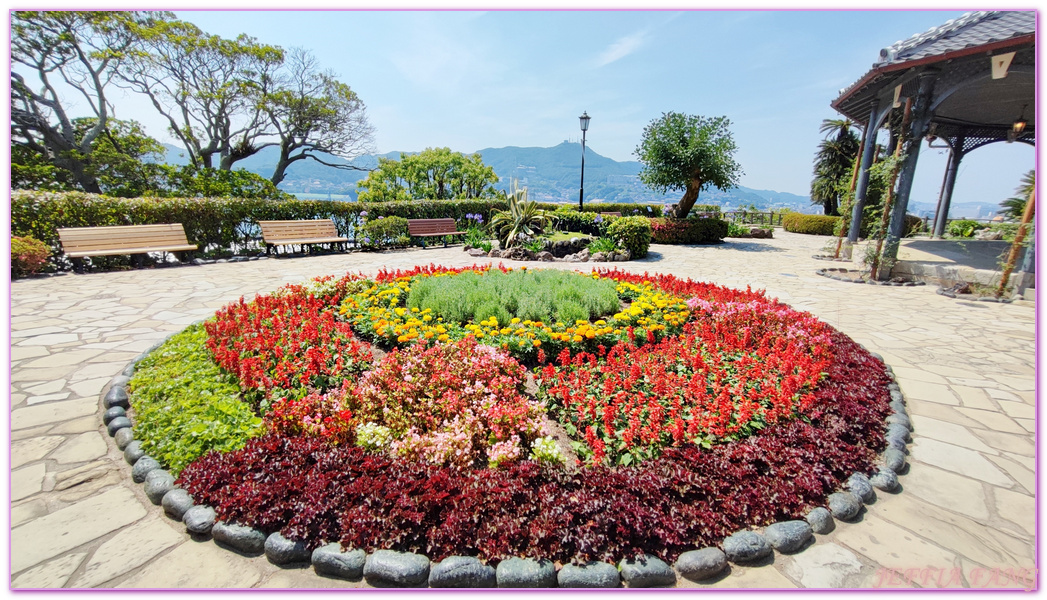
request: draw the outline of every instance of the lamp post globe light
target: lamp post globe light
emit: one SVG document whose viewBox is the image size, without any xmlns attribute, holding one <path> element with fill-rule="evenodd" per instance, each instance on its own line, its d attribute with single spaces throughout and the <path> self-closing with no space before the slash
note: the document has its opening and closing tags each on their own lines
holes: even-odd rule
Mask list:
<svg viewBox="0 0 1047 600">
<path fill-rule="evenodd" d="M 589 126 L 590 118 L 584 110 L 583 114 L 579 117 L 581 130 L 583 134 L 582 143 L 581 181 L 580 181 L 579 204 L 579 211 L 583 210 L 584 180 L 585 138 Z"/>
</svg>

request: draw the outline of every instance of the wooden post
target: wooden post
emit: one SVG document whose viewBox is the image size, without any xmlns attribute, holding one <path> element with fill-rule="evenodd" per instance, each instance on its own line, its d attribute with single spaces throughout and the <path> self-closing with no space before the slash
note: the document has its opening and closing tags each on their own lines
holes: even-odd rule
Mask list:
<svg viewBox="0 0 1047 600">
<path fill-rule="evenodd" d="M 1000 283 L 995 295 L 999 299 L 1003 294 L 1010 275 L 1013 270 L 1025 236 L 1028 223 L 1031 221 L 1035 210 L 1035 187 L 1030 193 L 1023 215 L 1022 221 L 1017 232 L 1001 277 Z"/>
<path fill-rule="evenodd" d="M 893 201 L 893 193 L 899 170 L 897 161 L 893 168 L 886 192 L 881 223 L 880 237 L 877 241 L 876 250 L 873 259 L 871 277 L 878 280 L 878 272 L 883 243 L 891 212 Z M 909 125 L 912 105 L 912 98 L 906 98 L 904 113 L 901 128 L 901 133 L 898 137 L 894 155 L 896 162 L 901 153 L 901 149 L 905 142 L 905 132 Z"/>
<path fill-rule="evenodd" d="M 861 152 L 865 145 L 866 137 L 868 134 L 868 126 L 863 130 L 863 134 L 859 146 L 859 154 L 855 158 L 855 163 L 852 172 L 852 178 L 849 187 L 849 192 L 853 194 L 855 190 L 859 168 L 861 161 Z M 836 247 L 834 258 L 839 258 L 842 246 L 842 242 L 849 228 L 847 220 L 847 215 L 841 215 L 842 219 L 841 228 Z"/>
</svg>

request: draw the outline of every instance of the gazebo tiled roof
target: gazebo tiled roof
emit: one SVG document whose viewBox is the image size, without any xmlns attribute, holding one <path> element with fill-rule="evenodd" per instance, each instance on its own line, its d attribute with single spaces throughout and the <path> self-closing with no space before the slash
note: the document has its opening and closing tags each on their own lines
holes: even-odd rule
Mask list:
<svg viewBox="0 0 1047 600">
<path fill-rule="evenodd" d="M 976 11 L 966 13 L 958 18 L 894 44 L 880 51 L 880 59 L 872 66 L 879 67 L 889 64 L 898 64 L 930 57 L 944 55 L 956 51 L 1011 39 L 1034 33 L 1036 28 L 1035 13 L 1031 11 Z"/>
</svg>

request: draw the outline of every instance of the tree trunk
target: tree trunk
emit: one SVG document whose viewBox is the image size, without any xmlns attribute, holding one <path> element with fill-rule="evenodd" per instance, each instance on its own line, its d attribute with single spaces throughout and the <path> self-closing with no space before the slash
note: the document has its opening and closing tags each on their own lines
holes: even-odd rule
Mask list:
<svg viewBox="0 0 1047 600">
<path fill-rule="evenodd" d="M 85 165 L 83 161 L 72 158 L 56 158 L 53 162 L 57 166 L 68 171 L 72 176 L 75 182 L 86 192 L 90 193 L 101 194 L 100 186 L 96 178 L 88 173 Z"/>
<path fill-rule="evenodd" d="M 698 179 L 690 181 L 687 185 L 686 190 L 678 205 L 676 216 L 678 218 L 685 218 L 695 204 L 700 193 L 701 183 Z"/>
<path fill-rule="evenodd" d="M 274 186 L 278 185 L 282 182 L 286 175 L 286 170 L 290 163 L 289 156 L 289 150 L 282 144 L 280 156 L 273 173 L 271 180 Z"/>
</svg>

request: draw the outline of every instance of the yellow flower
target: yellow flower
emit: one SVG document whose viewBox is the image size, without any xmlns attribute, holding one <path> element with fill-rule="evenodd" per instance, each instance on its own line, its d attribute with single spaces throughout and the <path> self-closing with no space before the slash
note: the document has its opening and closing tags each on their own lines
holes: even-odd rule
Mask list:
<svg viewBox="0 0 1047 600">
<path fill-rule="evenodd" d="M 532 343 L 534 347 L 540 347 L 541 345 L 541 341 L 536 339 Z"/>
<path fill-rule="evenodd" d="M 574 335 L 572 339 L 573 342 L 578 343 L 582 341 L 583 341 L 583 337 L 579 335 Z"/>
</svg>

